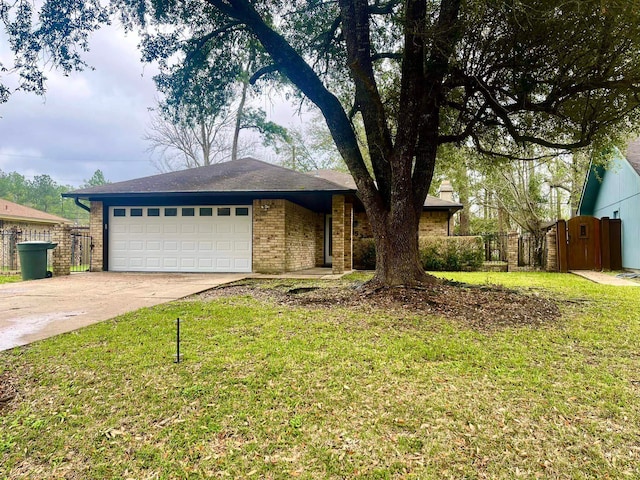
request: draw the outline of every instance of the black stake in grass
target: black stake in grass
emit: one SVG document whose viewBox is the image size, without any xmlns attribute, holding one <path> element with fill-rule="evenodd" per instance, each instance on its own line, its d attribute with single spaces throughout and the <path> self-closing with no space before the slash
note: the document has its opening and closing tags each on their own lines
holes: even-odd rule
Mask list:
<svg viewBox="0 0 640 480">
<path fill-rule="evenodd" d="M 176 356 L 174 362 L 175 363 L 180 363 L 181 356 L 180 355 L 180 320 L 178 316 L 176 323 Z"/>
</svg>

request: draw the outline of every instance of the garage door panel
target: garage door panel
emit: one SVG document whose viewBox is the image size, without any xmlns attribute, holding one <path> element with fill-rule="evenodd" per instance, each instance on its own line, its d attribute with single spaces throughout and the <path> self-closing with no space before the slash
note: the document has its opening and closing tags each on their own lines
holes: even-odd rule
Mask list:
<svg viewBox="0 0 640 480">
<path fill-rule="evenodd" d="M 143 267 L 145 263 L 143 258 L 141 257 L 131 257 L 129 263 L 132 267 Z"/>
<path fill-rule="evenodd" d="M 243 223 L 245 224 L 234 224 L 233 229 L 234 233 L 241 234 L 245 234 L 250 233 L 251 227 L 252 226 L 248 223 Z"/>
<path fill-rule="evenodd" d="M 250 261 L 246 259 L 235 259 L 234 262 L 234 268 L 237 270 L 242 271 L 245 269 L 249 269 L 251 268 Z"/>
<path fill-rule="evenodd" d="M 146 257 L 145 262 L 146 267 L 149 268 L 156 269 L 161 267 L 162 263 L 162 262 L 160 257 Z"/>
<path fill-rule="evenodd" d="M 161 242 L 159 241 L 154 241 L 148 240 L 146 243 L 146 249 L 149 251 L 160 251 L 161 249 Z"/>
<path fill-rule="evenodd" d="M 176 241 L 164 241 L 163 244 L 163 250 L 165 251 L 169 251 L 173 252 L 178 251 L 178 242 Z"/>
<path fill-rule="evenodd" d="M 231 241 L 220 241 L 216 242 L 216 250 L 225 252 L 229 252 L 232 251 L 231 245 Z"/>
<path fill-rule="evenodd" d="M 109 269 L 117 271 L 228 272 L 251 272 L 251 233 L 252 228 L 251 206 L 227 207 L 206 206 L 202 207 L 159 207 L 159 216 L 148 216 L 148 211 L 157 209 L 148 207 L 118 207 L 118 217 L 113 216 L 113 207 L 109 213 Z M 166 211 L 177 214 L 175 216 L 165 216 Z M 131 216 L 131 209 L 135 209 L 136 216 Z M 142 208 L 142 216 L 137 215 Z M 236 216 L 237 210 L 242 213 Z"/>
<path fill-rule="evenodd" d="M 198 258 L 198 263 L 197 265 L 199 269 L 203 269 L 207 271 L 211 271 L 213 267 L 213 259 L 211 258 Z"/>
<path fill-rule="evenodd" d="M 227 258 L 220 258 L 216 260 L 216 267 L 219 269 L 230 269 L 231 267 L 231 260 Z"/>
<path fill-rule="evenodd" d="M 234 243 L 235 251 L 242 252 L 248 252 L 251 250 L 249 242 L 245 242 L 237 241 Z"/>
<path fill-rule="evenodd" d="M 213 250 L 213 243 L 211 242 L 202 242 L 202 241 L 198 243 L 198 250 L 202 252 L 209 252 Z"/>
<path fill-rule="evenodd" d="M 192 241 L 183 242 L 185 241 L 181 242 L 181 250 L 184 252 L 195 252 L 196 250 L 196 243 Z"/>
</svg>

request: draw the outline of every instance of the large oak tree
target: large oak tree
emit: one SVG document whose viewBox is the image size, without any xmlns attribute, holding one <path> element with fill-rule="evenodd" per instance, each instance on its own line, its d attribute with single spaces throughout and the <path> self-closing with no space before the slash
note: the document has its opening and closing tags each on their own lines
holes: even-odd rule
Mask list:
<svg viewBox="0 0 640 480">
<path fill-rule="evenodd" d="M 107 9 L 97 0 L 44 0 L 39 19 L 32 16 L 30 0 L 20 0 L 16 3 L 0 0 L 0 14 L 7 28 L 24 88 L 42 91 L 42 55 L 68 71 L 83 65 L 77 48 L 86 46 L 87 34 L 115 12 L 129 26 L 147 31 L 143 44 L 144 60 L 159 61 L 163 72 L 157 81 L 163 92 L 187 103 L 194 78 L 203 79 L 211 90 L 223 96 L 238 75 L 240 52 L 252 40 L 262 47 L 252 80 L 288 82 L 320 109 L 339 150 L 355 180 L 373 228 L 378 266 L 374 280 L 386 285 L 413 284 L 428 280 L 418 261 L 417 231 L 420 214 L 432 179 L 438 148 L 446 144 L 472 145 L 481 152 L 518 156 L 518 148 L 577 149 L 632 130 L 638 119 L 640 84 L 640 2 L 636 0 L 154 0 L 113 0 Z M 356 123 L 364 128 L 366 141 L 358 143 Z M 0 88 L 0 99 L 11 93 Z"/>
</svg>

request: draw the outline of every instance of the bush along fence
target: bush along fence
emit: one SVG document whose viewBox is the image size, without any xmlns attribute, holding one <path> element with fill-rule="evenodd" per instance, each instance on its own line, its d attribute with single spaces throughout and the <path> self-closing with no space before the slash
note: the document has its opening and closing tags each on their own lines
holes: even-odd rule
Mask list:
<svg viewBox="0 0 640 480">
<path fill-rule="evenodd" d="M 548 233 L 537 236 L 515 232 L 507 233 L 491 233 L 474 236 L 444 236 L 423 237 L 419 239 L 420 258 L 423 268 L 427 271 L 476 271 L 483 270 L 506 271 L 523 271 L 544 270 L 555 271 L 555 248 L 549 249 L 548 245 L 555 245 L 555 229 Z M 355 269 L 371 270 L 375 269 L 375 247 L 373 239 L 363 239 L 361 242 L 360 255 L 354 258 Z"/>
<path fill-rule="evenodd" d="M 56 248 L 48 251 L 47 265 L 54 275 L 67 275 L 72 271 L 88 271 L 90 266 L 93 247 L 90 237 L 86 228 L 61 224 L 48 229 L 40 229 L 42 230 L 13 228 L 0 230 L 0 272 L 7 274 L 16 274 L 20 272 L 20 261 L 17 247 L 18 243 L 29 241 L 49 241 L 57 244 Z"/>
</svg>

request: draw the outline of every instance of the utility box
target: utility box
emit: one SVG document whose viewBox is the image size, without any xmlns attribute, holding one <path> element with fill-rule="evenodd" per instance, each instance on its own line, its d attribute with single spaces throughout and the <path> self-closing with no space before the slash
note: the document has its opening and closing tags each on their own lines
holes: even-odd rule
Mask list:
<svg viewBox="0 0 640 480">
<path fill-rule="evenodd" d="M 55 248 L 58 244 L 46 241 L 28 241 L 19 243 L 18 242 L 17 247 L 20 259 L 22 280 L 27 280 L 40 279 L 48 277 L 47 266 L 47 254 L 48 250 Z"/>
</svg>

